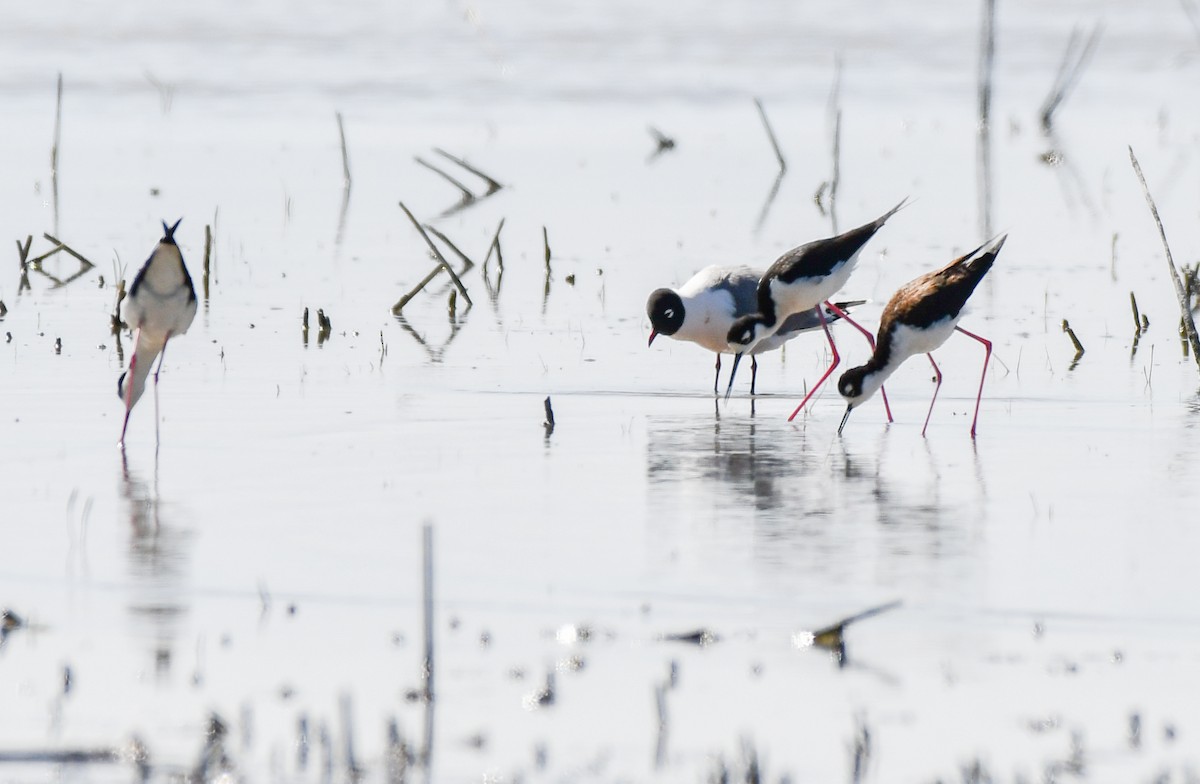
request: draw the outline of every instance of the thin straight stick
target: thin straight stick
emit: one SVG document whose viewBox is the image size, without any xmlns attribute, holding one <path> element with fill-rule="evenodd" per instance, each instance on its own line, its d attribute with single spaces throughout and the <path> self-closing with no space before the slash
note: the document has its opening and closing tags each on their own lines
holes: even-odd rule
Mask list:
<svg viewBox="0 0 1200 784">
<path fill-rule="evenodd" d="M 460 278 L 446 260 L 420 223 L 402 201 L 398 204 L 416 228 L 441 265 L 445 268 L 457 288 L 469 305 L 473 305 L 472 301 Z"/>
<path fill-rule="evenodd" d="M 781 172 L 786 172 L 787 168 L 787 164 L 767 116 L 761 100 L 755 96 L 754 101 L 779 164 Z"/>
<path fill-rule="evenodd" d="M 205 224 L 205 238 L 202 281 L 203 295 L 206 301 L 209 299 L 210 289 L 209 285 L 212 242 L 212 230 L 211 225 Z"/>
<path fill-rule="evenodd" d="M 57 76 L 56 99 L 56 108 L 54 132 L 51 154 L 52 191 L 54 214 L 54 231 L 58 233 L 58 223 L 59 219 L 58 210 L 58 157 L 61 135 L 61 126 L 63 83 L 62 75 L 60 71 Z"/>
<path fill-rule="evenodd" d="M 434 694 L 434 623 L 433 618 L 434 596 L 433 573 L 433 533 L 431 524 L 425 523 L 422 530 L 423 586 L 422 584 L 423 603 L 424 650 L 422 671 L 424 699 L 432 701 Z"/>
<path fill-rule="evenodd" d="M 431 524 L 425 523 L 422 528 L 423 572 L 423 621 L 424 631 L 423 692 L 425 700 L 425 722 L 422 755 L 424 768 L 427 780 L 432 780 L 432 754 L 434 731 L 434 628 L 433 611 L 434 607 L 433 562 L 433 533 Z"/>
<path fill-rule="evenodd" d="M 548 236 L 546 227 L 544 225 L 542 228 L 544 251 L 544 260 L 547 271 L 549 271 L 552 254 L 548 241 Z"/>
<path fill-rule="evenodd" d="M 1183 282 L 1175 265 L 1160 216 L 1139 163 L 1130 145 L 1129 153 L 1132 166 L 1141 184 L 1146 200 L 1162 241 L 1171 277 L 1178 299 L 1185 334 L 1198 367 L 1200 369 L 1200 338 L 1192 314 Z"/>
</svg>

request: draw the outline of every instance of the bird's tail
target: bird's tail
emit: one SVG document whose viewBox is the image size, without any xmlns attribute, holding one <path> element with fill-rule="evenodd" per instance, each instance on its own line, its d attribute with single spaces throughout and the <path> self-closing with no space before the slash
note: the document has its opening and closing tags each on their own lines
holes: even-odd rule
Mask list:
<svg viewBox="0 0 1200 784">
<path fill-rule="evenodd" d="M 910 198 L 907 196 L 887 212 L 875 220 L 874 224 L 877 228 L 882 226 L 887 220 L 903 208 L 907 206 L 911 203 Z"/>
<path fill-rule="evenodd" d="M 974 273 L 981 276 L 989 270 L 997 257 L 1007 238 L 1007 234 L 1002 234 L 986 242 L 977 248 L 965 254 L 955 261 L 954 265 L 963 264 Z"/>
</svg>

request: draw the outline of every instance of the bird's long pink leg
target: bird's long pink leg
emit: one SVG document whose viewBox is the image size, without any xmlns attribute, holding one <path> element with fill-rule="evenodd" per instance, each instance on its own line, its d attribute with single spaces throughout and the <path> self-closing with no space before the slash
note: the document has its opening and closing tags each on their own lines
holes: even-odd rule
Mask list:
<svg viewBox="0 0 1200 784">
<path fill-rule="evenodd" d="M 159 376 L 165 356 L 165 349 L 171 335 L 169 331 L 164 338 L 163 346 L 160 352 L 158 363 L 154 375 L 155 418 L 156 430 L 156 447 L 160 440 L 160 424 L 159 403 L 158 388 Z"/>
<path fill-rule="evenodd" d="M 806 396 L 789 417 L 787 421 L 792 421 L 804 407 L 820 387 L 823 382 L 829 377 L 840 362 L 840 357 L 833 339 L 822 309 L 818 306 L 817 311 L 823 329 L 827 337 L 833 355 L 833 359 L 832 363 L 824 374 L 810 390 Z"/>
<path fill-rule="evenodd" d="M 980 406 L 983 387 L 985 382 L 988 363 L 992 352 L 992 342 L 984 338 L 959 327 L 956 327 L 956 330 L 982 343 L 985 348 L 985 357 L 973 420 L 970 433 L 973 439 L 975 437 L 977 420 Z"/>
<path fill-rule="evenodd" d="M 134 334 L 134 346 L 126 376 L 127 382 L 125 390 L 125 414 L 121 437 L 119 443 L 123 446 L 132 406 L 132 390 L 133 376 L 137 361 L 137 347 L 140 336 L 140 327 Z"/>
<path fill-rule="evenodd" d="M 926 431 L 929 423 L 936 398 L 942 382 L 942 374 L 931 354 L 926 354 L 934 370 L 936 383 L 935 388 L 929 409 L 922 432 L 922 437 L 925 437 Z"/>
<path fill-rule="evenodd" d="M 865 336 L 873 354 L 877 345 L 874 337 L 871 332 L 849 317 L 848 313 L 843 310 L 832 303 L 827 301 L 825 305 L 841 318 L 856 328 Z M 889 423 L 894 422 L 886 392 L 886 388 L 881 386 L 880 390 L 882 399 L 885 407 L 885 412 Z"/>
</svg>

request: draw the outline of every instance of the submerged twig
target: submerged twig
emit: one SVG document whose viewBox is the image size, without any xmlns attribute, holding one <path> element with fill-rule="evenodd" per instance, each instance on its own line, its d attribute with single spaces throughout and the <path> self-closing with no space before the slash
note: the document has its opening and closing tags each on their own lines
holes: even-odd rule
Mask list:
<svg viewBox="0 0 1200 784">
<path fill-rule="evenodd" d="M 756 232 L 760 230 L 765 223 L 773 203 L 777 196 L 782 182 L 784 178 L 785 172 L 781 169 L 777 173 L 758 217 L 755 228 Z"/>
<path fill-rule="evenodd" d="M 1053 114 L 1077 83 L 1098 42 L 1103 27 L 1102 23 L 1096 23 L 1085 43 L 1080 44 L 1081 31 L 1078 27 L 1074 29 L 1069 39 L 1066 51 L 1052 87 L 1040 110 L 1042 128 L 1047 133 L 1051 130 L 1053 123 Z"/>
<path fill-rule="evenodd" d="M 1175 288 L 1181 313 L 1181 332 L 1190 346 L 1194 358 L 1200 369 L 1200 335 L 1198 335 L 1184 284 L 1175 265 L 1160 216 L 1139 163 L 1130 145 L 1129 152 L 1131 163 L 1140 182 L 1148 205 L 1162 241 L 1172 281 Z"/>
<path fill-rule="evenodd" d="M 832 144 L 831 155 L 832 159 L 831 174 L 828 192 L 828 211 L 831 219 L 832 233 L 838 234 L 838 225 L 836 207 L 837 197 L 840 181 L 840 143 L 842 114 L 840 104 L 840 91 L 842 68 L 842 60 L 840 54 L 835 59 L 835 75 L 829 101 L 829 110 L 832 127 Z"/>
<path fill-rule="evenodd" d="M 774 152 L 778 161 L 781 173 L 786 172 L 787 168 L 787 164 L 767 116 L 761 100 L 755 96 L 754 101 Z"/>
<path fill-rule="evenodd" d="M 1200 9 L 1199 11 L 1195 0 L 1180 0 L 1183 9 L 1198 37 L 1200 37 Z"/>
<path fill-rule="evenodd" d="M 991 148 L 990 122 L 995 46 L 995 10 L 996 0 L 984 0 L 984 11 L 982 24 L 978 81 L 978 178 L 979 220 L 981 237 L 989 237 L 993 235 L 991 226 L 992 204 Z"/>
<path fill-rule="evenodd" d="M 342 114 L 339 112 L 335 112 L 338 129 L 343 166 L 344 182 L 344 189 L 349 190 L 351 186 L 352 181 L 349 164 L 347 145 Z"/>
</svg>

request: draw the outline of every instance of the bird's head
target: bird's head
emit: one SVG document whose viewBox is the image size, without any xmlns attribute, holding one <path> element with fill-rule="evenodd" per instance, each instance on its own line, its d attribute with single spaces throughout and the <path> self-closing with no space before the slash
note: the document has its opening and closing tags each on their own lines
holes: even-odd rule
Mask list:
<svg viewBox="0 0 1200 784">
<path fill-rule="evenodd" d="M 679 295 L 671 289 L 662 288 L 654 291 L 648 299 L 646 308 L 647 314 L 651 322 L 652 330 L 648 345 L 653 343 L 654 339 L 660 334 L 670 336 L 675 334 L 683 325 L 685 312 L 683 302 Z"/>
<path fill-rule="evenodd" d="M 769 335 L 770 331 L 766 324 L 765 319 L 758 313 L 737 318 L 732 325 L 727 335 L 727 340 L 731 353 L 746 353 L 758 342 Z"/>
</svg>

